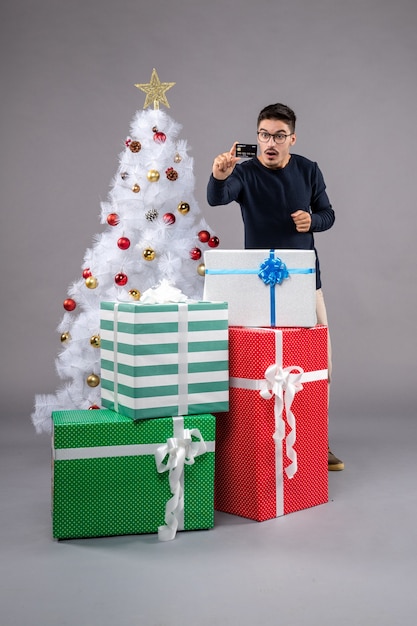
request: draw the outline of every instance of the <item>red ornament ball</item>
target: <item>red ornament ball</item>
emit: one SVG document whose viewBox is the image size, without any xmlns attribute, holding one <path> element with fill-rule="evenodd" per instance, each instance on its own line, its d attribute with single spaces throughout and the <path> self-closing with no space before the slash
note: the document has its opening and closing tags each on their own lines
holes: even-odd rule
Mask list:
<svg viewBox="0 0 417 626">
<path fill-rule="evenodd" d="M 114 213 L 110 213 L 107 217 L 107 221 L 110 226 L 116 226 L 118 223 L 119 225 L 119 218 L 118 214 Z"/>
<path fill-rule="evenodd" d="M 213 248 L 218 246 L 220 242 L 218 237 L 216 236 L 214 236 L 210 238 L 208 242 L 209 247 L 211 247 Z"/>
<path fill-rule="evenodd" d="M 156 131 L 158 132 L 155 132 L 153 137 L 154 141 L 160 143 L 164 143 L 166 140 L 166 134 L 160 131 Z"/>
<path fill-rule="evenodd" d="M 174 214 L 171 213 L 167 213 L 163 215 L 163 220 L 166 225 L 171 225 L 175 223 L 176 219 Z"/>
<path fill-rule="evenodd" d="M 82 277 L 85 279 L 90 278 L 88 277 L 92 276 L 92 272 L 91 272 L 90 268 L 85 268 L 82 273 Z"/>
<path fill-rule="evenodd" d="M 130 240 L 126 237 L 122 237 L 118 239 L 117 243 L 118 247 L 122 250 L 127 250 L 130 246 Z"/>
<path fill-rule="evenodd" d="M 201 242 L 206 243 L 209 241 L 210 237 L 210 233 L 206 230 L 202 230 L 198 232 L 198 237 Z"/>
<path fill-rule="evenodd" d="M 73 311 L 76 307 L 76 301 L 71 298 L 69 298 L 65 300 L 63 304 L 65 310 L 68 311 Z"/>
<path fill-rule="evenodd" d="M 198 260 L 200 259 L 202 254 L 201 250 L 197 247 L 194 247 L 190 252 L 190 256 L 192 260 Z"/>
<path fill-rule="evenodd" d="M 114 279 L 116 284 L 119 286 L 123 286 L 127 284 L 128 280 L 128 279 L 127 275 L 121 272 L 117 274 L 116 274 Z"/>
<path fill-rule="evenodd" d="M 98 405 L 94 404 L 95 405 L 91 405 L 89 408 L 89 410 L 96 410 L 101 408 Z"/>
</svg>

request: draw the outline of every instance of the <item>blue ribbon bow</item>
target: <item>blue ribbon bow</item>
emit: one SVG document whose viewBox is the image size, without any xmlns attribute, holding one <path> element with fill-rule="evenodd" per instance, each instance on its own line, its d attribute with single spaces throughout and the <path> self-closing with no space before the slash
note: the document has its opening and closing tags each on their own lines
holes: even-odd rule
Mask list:
<svg viewBox="0 0 417 626">
<path fill-rule="evenodd" d="M 266 259 L 261 263 L 258 275 L 265 284 L 268 285 L 275 286 L 276 284 L 280 285 L 284 280 L 289 278 L 289 273 L 286 264 L 278 257 L 274 258 L 272 253 L 269 258 Z"/>
</svg>

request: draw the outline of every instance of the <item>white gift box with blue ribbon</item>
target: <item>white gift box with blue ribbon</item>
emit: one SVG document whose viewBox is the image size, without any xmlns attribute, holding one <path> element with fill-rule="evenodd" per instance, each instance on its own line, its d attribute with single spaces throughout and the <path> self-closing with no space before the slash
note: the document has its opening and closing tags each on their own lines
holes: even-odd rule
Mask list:
<svg viewBox="0 0 417 626">
<path fill-rule="evenodd" d="M 314 250 L 281 249 L 283 250 L 252 249 L 248 250 L 212 250 L 204 252 L 205 273 L 204 300 L 213 301 L 228 301 L 229 325 L 234 326 L 259 327 L 313 327 L 316 323 L 316 274 Z"/>
</svg>

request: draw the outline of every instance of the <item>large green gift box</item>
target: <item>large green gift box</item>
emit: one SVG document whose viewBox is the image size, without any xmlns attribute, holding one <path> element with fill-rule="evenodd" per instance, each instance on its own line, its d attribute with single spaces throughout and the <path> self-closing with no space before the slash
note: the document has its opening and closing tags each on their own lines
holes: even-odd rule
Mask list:
<svg viewBox="0 0 417 626">
<path fill-rule="evenodd" d="M 221 412 L 227 411 L 229 403 L 228 338 L 228 307 L 226 302 L 190 302 L 154 304 L 112 302 L 102 302 L 100 327 L 101 345 L 101 405 L 133 419 Z"/>
<path fill-rule="evenodd" d="M 58 411 L 53 413 L 52 511 L 53 536 L 59 539 L 147 533 L 158 533 L 160 540 L 174 539 L 176 530 L 210 529 L 214 524 L 214 463 L 215 417 L 209 414 L 135 421 L 107 409 Z"/>
</svg>

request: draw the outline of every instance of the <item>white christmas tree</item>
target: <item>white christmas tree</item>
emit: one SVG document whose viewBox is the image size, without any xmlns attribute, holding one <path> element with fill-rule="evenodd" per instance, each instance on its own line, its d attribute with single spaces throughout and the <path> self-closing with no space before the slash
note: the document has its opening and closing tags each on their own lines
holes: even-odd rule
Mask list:
<svg viewBox="0 0 417 626">
<path fill-rule="evenodd" d="M 150 83 L 135 85 L 147 94 L 143 110 L 136 112 L 123 150 L 119 156 L 119 167 L 110 189 L 108 201 L 101 203 L 101 223 L 105 225 L 105 230 L 95 236 L 93 246 L 86 251 L 82 268 L 82 277 L 69 286 L 68 295 L 63 304 L 65 312 L 57 330 L 61 335 L 62 349 L 56 360 L 57 373 L 63 382 L 55 394 L 37 395 L 32 420 L 37 432 L 50 431 L 52 410 L 93 409 L 100 407 L 100 301 L 130 301 L 139 300 L 144 291 L 166 282 L 191 299 L 202 299 L 204 275 L 203 253 L 204 247 L 216 247 L 220 241 L 212 232 L 204 219 L 194 196 L 193 159 L 187 154 L 187 142 L 178 138 L 181 127 L 159 108 L 159 102 L 169 107 L 165 92 L 176 83 L 161 83 L 154 68 Z"/>
</svg>

